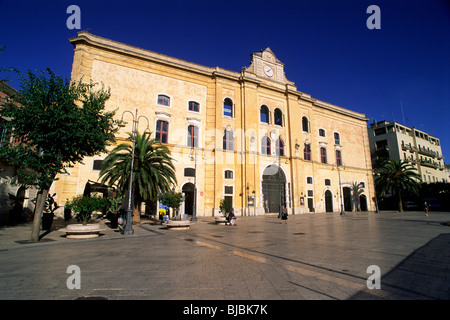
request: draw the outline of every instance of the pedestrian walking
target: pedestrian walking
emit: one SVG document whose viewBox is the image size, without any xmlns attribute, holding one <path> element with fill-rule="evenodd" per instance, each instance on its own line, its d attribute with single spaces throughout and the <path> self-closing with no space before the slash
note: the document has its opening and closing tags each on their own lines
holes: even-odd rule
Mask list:
<svg viewBox="0 0 450 320">
<path fill-rule="evenodd" d="M 287 210 L 284 206 L 284 204 L 281 208 L 281 213 L 280 211 L 281 220 L 280 222 L 281 224 L 284 219 L 285 224 L 287 223 L 288 215 Z"/>
<path fill-rule="evenodd" d="M 425 215 L 428 216 L 429 209 L 429 205 L 426 201 L 424 204 Z"/>
</svg>

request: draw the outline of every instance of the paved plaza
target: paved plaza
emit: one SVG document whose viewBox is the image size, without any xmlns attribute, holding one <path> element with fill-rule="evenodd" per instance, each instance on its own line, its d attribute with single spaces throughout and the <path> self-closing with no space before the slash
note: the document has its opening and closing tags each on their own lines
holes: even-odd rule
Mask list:
<svg viewBox="0 0 450 320">
<path fill-rule="evenodd" d="M 148 222 L 134 227 L 135 234 L 127 237 L 106 225 L 102 235 L 98 239 L 84 240 L 65 239 L 63 232 L 53 231 L 43 237 L 39 244 L 26 243 L 30 236 L 31 224 L 0 228 L 0 299 L 27 299 L 71 300 L 89 297 L 100 299 L 217 300 L 293 300 L 404 299 L 433 300 L 450 298 L 450 227 L 445 224 L 450 221 L 450 213 L 432 211 L 428 218 L 421 212 L 384 212 L 380 213 L 312 214 L 290 216 L 286 225 L 275 216 L 238 217 L 238 227 L 212 224 L 212 218 L 201 218 L 187 230 L 167 230 L 162 226 Z M 68 289 L 69 266 L 79 266 L 79 288 Z M 374 267 L 381 271 L 380 288 L 368 289 L 367 278 L 377 275 Z M 370 285 L 374 286 L 378 280 L 371 277 Z"/>
</svg>

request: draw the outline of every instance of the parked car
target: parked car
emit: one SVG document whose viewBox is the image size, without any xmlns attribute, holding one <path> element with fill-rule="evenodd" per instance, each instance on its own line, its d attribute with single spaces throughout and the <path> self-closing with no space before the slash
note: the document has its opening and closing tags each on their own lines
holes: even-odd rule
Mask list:
<svg viewBox="0 0 450 320">
<path fill-rule="evenodd" d="M 419 210 L 419 207 L 417 203 L 413 201 L 405 201 L 403 204 L 403 208 L 406 210 L 416 211 Z"/>
</svg>

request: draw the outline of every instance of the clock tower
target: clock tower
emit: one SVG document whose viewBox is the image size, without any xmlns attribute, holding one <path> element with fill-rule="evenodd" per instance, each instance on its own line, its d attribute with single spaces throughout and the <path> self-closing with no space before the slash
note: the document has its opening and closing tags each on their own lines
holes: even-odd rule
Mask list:
<svg viewBox="0 0 450 320">
<path fill-rule="evenodd" d="M 275 81 L 280 83 L 284 83 L 289 82 L 285 77 L 284 70 L 284 64 L 277 59 L 275 55 L 270 48 L 267 48 L 251 55 L 252 60 L 250 66 L 246 70 L 246 71 L 254 74 L 258 77 L 268 80 Z"/>
</svg>

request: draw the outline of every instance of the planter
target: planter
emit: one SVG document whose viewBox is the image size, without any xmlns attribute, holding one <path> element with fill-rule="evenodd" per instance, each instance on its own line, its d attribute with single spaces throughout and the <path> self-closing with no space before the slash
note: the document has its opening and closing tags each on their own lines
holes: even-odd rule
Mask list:
<svg viewBox="0 0 450 320">
<path fill-rule="evenodd" d="M 188 220 L 170 220 L 166 223 L 165 224 L 167 229 L 176 230 L 186 230 L 190 228 L 190 221 Z"/>
<path fill-rule="evenodd" d="M 99 223 L 94 223 L 96 224 L 89 224 L 85 225 L 81 224 L 72 224 L 63 229 L 59 229 L 59 231 L 61 231 L 66 232 L 66 238 L 71 239 L 88 239 L 95 238 L 99 237 L 100 233 L 102 230 Z"/>
<path fill-rule="evenodd" d="M 53 221 L 54 213 L 43 213 L 42 218 L 42 230 L 50 231 Z"/>
<path fill-rule="evenodd" d="M 214 217 L 214 222 L 217 224 L 224 224 L 228 222 L 228 219 L 226 217 L 222 216 L 218 217 Z"/>
</svg>

